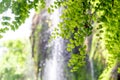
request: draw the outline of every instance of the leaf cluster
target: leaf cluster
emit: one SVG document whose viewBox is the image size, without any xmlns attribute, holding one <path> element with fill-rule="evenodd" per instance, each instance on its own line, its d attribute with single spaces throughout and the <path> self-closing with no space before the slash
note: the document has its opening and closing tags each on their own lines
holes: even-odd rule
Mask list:
<svg viewBox="0 0 120 80">
<path fill-rule="evenodd" d="M 72 66 L 76 65 L 76 67 L 81 66 L 76 64 L 76 63 L 80 64 L 81 62 L 81 65 L 84 60 L 85 59 L 81 59 L 86 55 L 85 47 L 83 51 L 82 48 L 83 46 L 84 48 L 84 42 L 85 38 L 95 32 L 93 32 L 94 23 L 101 23 L 97 29 L 99 31 L 96 36 L 98 36 L 99 39 L 105 41 L 105 44 L 106 48 L 109 52 L 109 53 L 114 55 L 116 57 L 114 58 L 119 58 L 120 48 L 120 32 L 119 34 L 120 27 L 119 23 L 120 19 L 120 6 L 119 8 L 120 1 L 118 0 L 64 0 L 64 1 L 59 4 L 61 5 L 56 4 L 55 3 L 53 7 L 52 5 L 52 9 L 54 12 L 53 8 L 55 8 L 62 7 L 63 11 L 62 9 L 61 21 L 62 20 L 59 25 L 59 26 L 61 33 L 58 34 L 63 37 L 63 38 L 68 40 L 69 42 L 67 46 L 67 50 L 72 53 L 74 54 L 70 61 L 70 65 Z M 75 54 L 74 53 L 74 49 L 77 47 L 79 47 L 79 53 Z M 100 36 L 104 34 L 102 33 L 106 33 L 103 35 L 105 36 L 104 39 Z M 85 53 L 84 54 L 84 55 L 81 55 L 81 52 Z M 105 30 L 102 29 L 105 28 Z M 78 60 L 79 58 L 80 60 L 80 61 Z M 76 54 L 76 58 L 75 56 Z M 102 25 L 103 24 L 105 25 Z"/>
<path fill-rule="evenodd" d="M 91 34 L 92 32 L 92 28 L 93 28 L 91 24 L 91 13 L 89 13 L 90 7 L 90 2 L 87 0 L 66 0 L 62 2 L 61 1 L 60 5 L 54 4 L 54 6 L 58 6 L 56 8 L 60 6 L 60 7 L 64 8 L 62 10 L 62 15 L 60 17 L 62 21 L 60 22 L 59 26 L 61 33 L 58 34 L 63 38 L 68 40 L 70 42 L 67 45 L 67 51 L 68 51 L 73 54 L 72 55 L 69 65 L 70 66 L 74 67 L 73 68 L 73 72 L 75 69 L 76 71 L 78 67 L 82 66 L 82 65 L 85 61 L 85 57 L 86 53 L 85 50 L 85 46 L 84 42 L 85 38 Z M 75 53 L 75 48 L 79 48 L 78 49 L 77 53 Z"/>
<path fill-rule="evenodd" d="M 32 0 L 34 1 L 28 0 L 2 0 L 0 3 L 0 8 L 1 6 L 0 10 L 0 14 L 2 14 L 9 10 L 11 10 L 12 13 L 8 13 L 10 14 L 14 14 L 14 19 L 12 19 L 11 20 L 11 16 L 2 16 L 2 18 L 1 22 L 2 20 L 1 24 L 5 27 L 0 28 L 0 33 L 2 33 L 8 31 L 9 29 L 14 30 L 18 29 L 20 25 L 24 23 L 27 17 L 28 19 L 30 11 L 33 7 L 36 11 L 38 9 L 36 8 L 40 5 L 37 3 L 40 3 L 41 1 L 42 5 L 40 6 L 44 7 L 44 0 Z M 13 18 L 13 15 L 12 17 Z"/>
<path fill-rule="evenodd" d="M 24 70 L 25 72 L 25 66 L 26 68 L 25 64 L 27 59 L 26 57 L 28 54 L 28 53 L 25 49 L 25 43 L 23 41 L 19 40 L 15 40 L 13 41 L 5 42 L 4 45 L 7 49 L 6 54 L 5 52 L 1 59 L 0 64 L 1 65 L 0 72 L 0 80 L 9 80 L 7 79 L 12 80 L 22 80 L 20 79 L 24 80 L 25 75 Z"/>
</svg>

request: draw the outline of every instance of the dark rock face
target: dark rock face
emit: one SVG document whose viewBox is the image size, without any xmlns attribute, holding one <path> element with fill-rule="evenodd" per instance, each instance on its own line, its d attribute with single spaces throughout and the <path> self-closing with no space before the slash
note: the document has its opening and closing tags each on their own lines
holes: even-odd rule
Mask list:
<svg viewBox="0 0 120 80">
<path fill-rule="evenodd" d="M 44 67 L 45 61 L 45 60 L 47 57 L 47 56 L 51 51 L 49 47 L 48 46 L 48 41 L 50 37 L 49 29 L 48 24 L 46 21 L 47 19 L 47 15 L 43 16 L 43 15 L 48 13 L 46 13 L 47 11 L 44 12 L 40 14 L 41 18 L 40 19 L 41 23 L 40 21 L 41 27 L 41 32 L 40 30 L 38 37 L 39 35 L 38 49 L 39 60 L 37 61 L 39 61 L 38 65 L 40 69 L 41 67 L 41 73 L 40 71 L 41 77 L 42 79 L 42 75 L 43 71 L 42 71 Z"/>
<path fill-rule="evenodd" d="M 42 69 L 44 65 L 46 57 L 47 57 L 48 52 L 50 52 L 50 47 L 48 50 L 48 41 L 50 37 L 49 28 L 48 23 L 46 21 L 48 20 L 47 16 L 48 18 L 48 14 L 46 10 L 41 11 L 39 14 L 35 14 L 34 18 L 33 16 L 32 30 L 32 33 L 30 39 L 31 39 L 32 49 L 32 58 L 33 56 L 35 63 L 34 61 L 35 65 L 36 69 L 35 69 L 37 77 L 36 75 L 37 78 L 39 76 L 37 75 L 42 73 L 42 70 L 40 73 L 39 69 Z"/>
<path fill-rule="evenodd" d="M 117 76 L 117 80 L 120 80 L 120 73 L 118 73 Z"/>
</svg>

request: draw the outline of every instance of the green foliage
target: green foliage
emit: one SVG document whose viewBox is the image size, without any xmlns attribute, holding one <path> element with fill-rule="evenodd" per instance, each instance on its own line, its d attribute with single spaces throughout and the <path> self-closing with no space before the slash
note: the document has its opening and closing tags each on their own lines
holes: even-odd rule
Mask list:
<svg viewBox="0 0 120 80">
<path fill-rule="evenodd" d="M 118 73 L 120 73 L 120 68 L 118 68 Z"/>
<path fill-rule="evenodd" d="M 91 10 L 91 5 L 90 1 L 86 0 L 67 0 L 69 1 L 64 0 L 66 1 L 61 1 L 61 2 L 59 1 L 55 3 L 58 3 L 53 5 L 55 6 L 51 6 L 51 10 L 48 11 L 54 10 L 52 9 L 55 8 L 59 7 L 59 6 L 63 7 L 62 14 L 61 16 L 62 22 L 60 22 L 59 26 L 61 33 L 58 34 L 63 37 L 65 39 L 69 40 L 69 42 L 67 46 L 67 51 L 71 52 L 72 54 L 71 60 L 70 61 L 69 66 L 72 66 L 73 68 L 72 72 L 73 71 L 76 71 L 81 65 L 82 67 L 84 62 L 85 64 L 85 58 L 86 54 L 85 50 L 85 46 L 84 42 L 86 37 L 90 35 L 92 32 L 92 27 L 93 29 L 92 24 L 91 13 L 88 11 Z M 78 48 L 78 52 L 76 53 L 74 53 L 74 49 L 75 49 Z M 55 7 L 56 5 L 57 7 Z"/>
<path fill-rule="evenodd" d="M 119 7 L 120 1 L 118 0 L 63 0 L 65 1 L 61 1 L 61 2 L 59 5 L 57 4 L 52 5 L 50 9 L 48 9 L 50 13 L 51 12 L 54 11 L 55 7 L 56 8 L 62 7 L 63 8 L 61 17 L 62 21 L 60 22 L 59 27 L 61 31 L 61 32 L 59 35 L 63 37 L 65 39 L 69 40 L 69 42 L 67 46 L 67 51 L 71 52 L 73 54 L 70 61 L 69 66 L 74 66 L 72 71 L 74 71 L 78 69 L 85 60 L 85 53 L 86 55 L 85 47 L 83 50 L 82 47 L 84 47 L 84 43 L 85 38 L 93 33 L 93 27 L 97 27 L 92 24 L 96 23 L 99 24 L 99 28 L 98 26 L 97 29 L 99 32 L 97 32 L 96 36 L 98 36 L 98 39 L 102 41 L 105 41 L 104 46 L 105 44 L 105 47 L 108 51 L 108 53 L 113 55 L 112 59 L 120 59 L 120 32 L 119 34 L 120 27 L 119 23 L 120 19 L 120 5 Z M 79 47 L 79 53 L 75 54 L 74 53 L 74 49 L 77 47 Z M 100 36 L 103 35 L 104 35 L 104 38 Z M 56 2 L 59 3 L 60 1 Z M 84 55 L 81 54 L 83 53 Z M 103 30 L 104 29 L 106 30 Z"/>
<path fill-rule="evenodd" d="M 27 57 L 26 57 L 28 54 L 25 48 L 25 43 L 21 42 L 23 41 L 17 40 L 18 41 L 13 41 L 5 42 L 5 48 L 6 46 L 8 50 L 6 54 L 5 52 L 0 62 L 1 67 L 0 70 L 0 80 L 24 80 L 25 75 L 24 74 L 25 68 L 25 64 Z"/>
<path fill-rule="evenodd" d="M 108 50 L 109 53 L 113 55 L 115 59 L 119 59 L 120 61 L 120 54 L 119 56 L 120 50 L 120 44 L 119 46 L 120 40 L 120 32 L 119 34 L 120 30 L 119 20 L 120 22 L 119 18 L 120 19 L 119 15 L 120 17 L 120 10 L 119 12 L 120 8 L 118 5 L 120 4 L 120 1 L 119 0 L 115 0 L 117 1 L 114 1 L 114 5 L 112 7 L 110 3 L 105 3 L 104 7 L 105 7 L 104 13 L 104 17 L 102 16 L 105 20 L 106 19 L 104 22 L 105 26 L 104 27 L 106 28 L 105 35 L 105 45 Z"/>
<path fill-rule="evenodd" d="M 32 0 L 34 1 L 26 0 L 2 0 L 0 3 L 0 14 L 1 14 L 8 10 L 9 9 L 13 12 L 9 14 L 14 14 L 15 15 L 13 20 L 11 21 L 10 22 L 11 16 L 3 16 L 1 22 L 3 26 L 6 26 L 2 28 L 0 28 L 0 33 L 2 33 L 3 33 L 9 30 L 9 29 L 14 30 L 18 29 L 20 25 L 24 23 L 27 17 L 28 19 L 30 11 L 33 7 L 35 10 L 39 10 L 37 8 L 39 7 L 39 2 L 40 3 L 42 3 L 42 5 L 40 5 L 42 7 L 44 7 L 45 2 L 43 1 L 45 0 Z M 1 36 L 3 35 L 0 34 L 0 35 Z"/>
<path fill-rule="evenodd" d="M 97 32 L 96 36 L 97 36 L 99 40 L 106 42 L 104 43 L 105 49 L 107 49 L 109 54 L 113 56 L 112 59 L 116 59 L 120 60 L 120 32 L 120 8 L 119 3 L 120 5 L 120 0 L 56 0 L 53 6 L 52 4 L 50 8 L 48 8 L 48 12 L 52 12 L 57 8 L 62 7 L 62 11 L 61 20 L 62 20 L 59 25 L 59 26 L 61 33 L 57 33 L 57 35 L 58 35 L 69 41 L 69 42 L 67 45 L 67 49 L 72 55 L 69 65 L 73 67 L 73 71 L 75 71 L 81 66 L 82 66 L 85 61 L 86 54 L 84 40 L 85 42 L 85 38 L 93 33 L 94 33 L 94 28 L 96 28 L 98 32 Z M 13 14 L 15 14 L 15 20 L 12 21 L 12 23 L 9 23 L 9 19 L 10 20 L 9 16 L 6 16 L 2 18 L 3 20 L 2 24 L 8 27 L 5 27 L 0 29 L 0 33 L 6 32 L 10 28 L 7 26 L 10 26 L 12 30 L 16 30 L 19 26 L 20 25 L 25 22 L 25 20 L 29 15 L 29 10 L 33 8 L 38 9 L 37 7 L 39 2 L 39 0 L 32 0 L 34 1 L 26 0 L 15 0 L 17 1 L 11 0 L 5 0 L 1 2 L 0 3 L 0 13 L 2 13 L 10 8 L 11 9 Z M 45 2 L 43 1 L 45 0 L 40 0 L 42 4 L 40 4 L 44 7 Z M 99 24 L 99 27 L 94 26 L 94 22 L 95 23 Z M 76 54 L 74 50 L 77 48 L 78 48 L 78 52 Z M 101 35 L 104 35 L 104 37 L 101 37 Z M 108 62 L 110 61 L 112 60 L 108 60 Z M 0 35 L 1 37 L 1 33 Z"/>
<path fill-rule="evenodd" d="M 11 4 L 11 0 L 3 0 L 5 1 L 2 0 L 0 3 L 0 14 L 4 12 L 9 9 Z"/>
</svg>

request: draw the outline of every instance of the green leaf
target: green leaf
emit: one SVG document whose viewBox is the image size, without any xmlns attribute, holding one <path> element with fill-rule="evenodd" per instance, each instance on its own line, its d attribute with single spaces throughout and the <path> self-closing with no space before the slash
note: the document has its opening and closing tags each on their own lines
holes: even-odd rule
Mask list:
<svg viewBox="0 0 120 80">
<path fill-rule="evenodd" d="M 51 14 L 51 9 L 50 8 L 47 9 L 49 14 L 50 12 Z"/>
<path fill-rule="evenodd" d="M 100 36 L 99 32 L 97 35 L 96 33 L 96 36 Z"/>
<path fill-rule="evenodd" d="M 3 16 L 2 19 L 5 20 L 10 20 L 11 18 L 7 16 Z"/>
<path fill-rule="evenodd" d="M 71 50 L 71 48 L 67 47 L 67 51 L 70 52 Z"/>
<path fill-rule="evenodd" d="M 101 30 L 98 32 L 102 33 L 105 31 Z"/>
<path fill-rule="evenodd" d="M 8 22 L 1 22 L 2 25 L 7 26 L 5 25 L 10 26 L 10 23 Z"/>
</svg>

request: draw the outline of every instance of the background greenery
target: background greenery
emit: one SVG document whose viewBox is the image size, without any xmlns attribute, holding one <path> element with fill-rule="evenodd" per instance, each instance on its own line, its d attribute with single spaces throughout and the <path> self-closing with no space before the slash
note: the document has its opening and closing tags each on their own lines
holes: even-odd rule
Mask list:
<svg viewBox="0 0 120 80">
<path fill-rule="evenodd" d="M 29 65 L 29 69 L 31 67 L 33 66 L 31 65 L 28 64 L 28 61 L 30 57 L 29 54 L 30 56 L 30 50 L 28 49 L 29 47 L 28 48 L 29 43 L 24 40 L 25 41 L 21 40 L 12 40 L 4 42 L 3 46 L 7 48 L 6 54 L 5 52 L 0 60 L 0 80 L 33 80 L 34 75 L 33 77 L 32 73 L 31 72 L 31 76 L 28 76 L 29 71 L 28 66 Z"/>
</svg>

